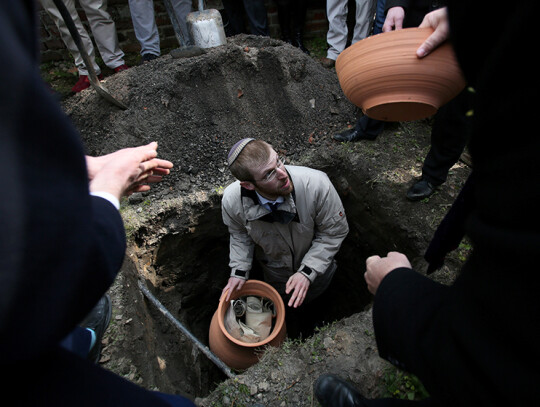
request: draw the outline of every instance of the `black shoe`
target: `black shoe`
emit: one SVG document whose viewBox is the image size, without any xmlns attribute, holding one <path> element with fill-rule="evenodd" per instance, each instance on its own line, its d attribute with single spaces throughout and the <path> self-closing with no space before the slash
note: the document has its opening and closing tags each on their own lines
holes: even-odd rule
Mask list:
<svg viewBox="0 0 540 407">
<path fill-rule="evenodd" d="M 80 325 L 84 328 L 88 328 L 94 331 L 96 336 L 96 340 L 93 347 L 90 350 L 87 359 L 97 363 L 99 362 L 101 351 L 101 344 L 103 336 L 110 322 L 112 311 L 110 298 L 106 293 L 98 302 L 93 309 L 81 323 Z"/>
<path fill-rule="evenodd" d="M 314 385 L 314 392 L 317 399 L 322 407 L 352 407 L 365 406 L 362 400 L 366 400 L 354 387 L 345 381 L 334 375 L 328 374 L 322 374 L 317 380 Z"/>
<path fill-rule="evenodd" d="M 157 58 L 158 58 L 158 56 L 154 54 L 146 53 L 144 55 L 143 53 L 141 60 L 143 64 L 146 63 L 147 63 Z"/>
<path fill-rule="evenodd" d="M 334 135 L 333 138 L 338 141 L 343 142 L 353 142 L 361 140 L 375 140 L 377 136 L 369 136 L 355 128 L 353 128 Z"/>
<path fill-rule="evenodd" d="M 411 186 L 407 192 L 407 199 L 414 201 L 418 201 L 427 198 L 432 195 L 435 191 L 436 186 L 432 184 L 428 181 L 424 179 L 417 182 L 412 186 Z"/>
<path fill-rule="evenodd" d="M 300 33 L 296 33 L 294 40 L 292 43 L 293 45 L 297 47 L 303 52 L 307 55 L 310 55 L 310 51 L 306 48 L 305 47 L 303 41 L 303 35 Z"/>
</svg>

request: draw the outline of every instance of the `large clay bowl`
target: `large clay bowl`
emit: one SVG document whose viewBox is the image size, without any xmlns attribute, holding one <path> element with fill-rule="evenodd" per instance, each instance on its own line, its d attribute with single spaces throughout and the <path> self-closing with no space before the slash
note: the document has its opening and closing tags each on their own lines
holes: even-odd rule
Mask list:
<svg viewBox="0 0 540 407">
<path fill-rule="evenodd" d="M 466 85 L 450 43 L 443 44 L 427 56 L 421 59 L 416 56 L 416 50 L 433 31 L 431 28 L 408 28 L 374 35 L 357 42 L 342 52 L 336 60 L 336 71 L 342 89 L 348 99 L 363 110 L 366 115 L 374 119 L 385 121 L 410 121 L 428 117 L 436 113 L 439 108 L 456 96 Z"/>
<path fill-rule="evenodd" d="M 243 296 L 250 295 L 264 297 L 270 299 L 274 304 L 276 312 L 276 319 L 273 330 L 265 340 L 254 343 L 248 343 L 240 341 L 231 336 L 226 329 L 223 322 L 225 314 L 230 305 L 230 300 L 225 302 L 222 295 L 217 309 L 211 321 L 209 333 L 209 342 L 210 348 L 225 364 L 234 369 L 240 370 L 244 370 L 258 362 L 259 355 L 265 346 L 280 346 L 286 338 L 285 307 L 282 298 L 274 288 L 265 282 L 257 280 L 248 280 L 240 290 L 234 291 L 231 295 L 230 299 L 236 299 Z"/>
</svg>

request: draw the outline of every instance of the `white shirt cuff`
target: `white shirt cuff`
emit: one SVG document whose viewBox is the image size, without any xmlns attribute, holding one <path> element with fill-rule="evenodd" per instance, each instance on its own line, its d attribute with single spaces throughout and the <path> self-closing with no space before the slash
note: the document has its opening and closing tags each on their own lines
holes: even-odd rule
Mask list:
<svg viewBox="0 0 540 407">
<path fill-rule="evenodd" d="M 94 196 L 100 197 L 108 201 L 115 206 L 115 207 L 118 211 L 120 208 L 120 203 L 119 201 L 114 195 L 107 192 L 101 191 L 97 191 L 95 192 L 90 192 L 91 195 Z"/>
</svg>

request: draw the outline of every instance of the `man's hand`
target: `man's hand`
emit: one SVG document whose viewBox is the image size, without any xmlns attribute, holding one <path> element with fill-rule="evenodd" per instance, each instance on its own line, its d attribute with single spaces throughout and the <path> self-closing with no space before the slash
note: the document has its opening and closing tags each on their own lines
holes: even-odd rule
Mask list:
<svg viewBox="0 0 540 407">
<path fill-rule="evenodd" d="M 411 264 L 404 254 L 397 252 L 388 252 L 387 257 L 373 256 L 366 259 L 366 271 L 364 275 L 369 291 L 374 295 L 375 295 L 380 283 L 388 273 L 397 268 L 404 267 L 411 268 Z"/>
<path fill-rule="evenodd" d="M 449 38 L 449 25 L 446 6 L 431 12 L 426 15 L 419 27 L 421 28 L 430 27 L 434 29 L 434 31 L 418 49 L 416 53 L 419 58 L 422 58 L 426 56 L 441 44 Z"/>
<path fill-rule="evenodd" d="M 387 32 L 395 30 L 399 30 L 403 28 L 403 23 L 405 15 L 405 12 L 403 8 L 399 6 L 389 8 L 382 28 L 383 32 Z"/>
<path fill-rule="evenodd" d="M 288 280 L 286 284 L 286 294 L 289 294 L 292 290 L 293 292 L 289 301 L 288 306 L 296 308 L 302 304 L 305 298 L 310 285 L 310 280 L 300 272 L 295 272 Z"/>
<path fill-rule="evenodd" d="M 241 279 L 236 277 L 230 277 L 227 284 L 222 291 L 222 293 L 221 297 L 225 296 L 226 295 L 225 301 L 229 301 L 229 299 L 233 291 L 241 289 L 244 284 L 246 280 Z"/>
<path fill-rule="evenodd" d="M 148 184 L 161 181 L 163 175 L 168 174 L 173 166 L 171 162 L 157 158 L 157 143 L 153 142 L 147 145 L 133 148 L 127 148 L 99 157 L 86 157 L 87 166 L 90 185 L 90 191 L 104 191 L 112 194 L 119 199 L 124 195 L 128 195 L 134 192 L 143 192 L 151 189 Z"/>
</svg>

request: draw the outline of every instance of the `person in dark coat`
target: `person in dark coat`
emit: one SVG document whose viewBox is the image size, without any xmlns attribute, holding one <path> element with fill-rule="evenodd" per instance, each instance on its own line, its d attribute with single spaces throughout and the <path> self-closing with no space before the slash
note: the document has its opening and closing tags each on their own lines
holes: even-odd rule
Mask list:
<svg viewBox="0 0 540 407">
<path fill-rule="evenodd" d="M 118 151 L 102 157 L 86 157 L 79 135 L 41 78 L 38 63 L 39 53 L 36 6 L 33 0 L 0 2 L 0 52 L 3 57 L 0 100 L 0 165 L 4 180 L 4 196 L 0 201 L 0 225 L 3 235 L 0 241 L 0 367 L 4 373 L 0 388 L 18 406 L 194 406 L 185 398 L 148 391 L 102 368 L 64 346 L 62 342 L 90 312 L 110 286 L 123 262 L 126 244 L 124 227 L 118 209 L 121 196 L 134 191 L 143 191 L 149 188 L 148 182 L 158 181 L 173 166 L 170 162 L 156 158 L 157 143 Z"/>
<path fill-rule="evenodd" d="M 540 196 L 540 166 L 537 155 L 540 150 L 540 138 L 530 128 L 529 118 L 535 117 L 537 108 L 534 102 L 540 83 L 536 67 L 529 62 L 536 35 L 537 3 L 530 1 L 516 1 L 501 9 L 484 0 L 472 2 L 452 1 L 447 8 L 430 13 L 423 24 L 438 28 L 417 53 L 421 58 L 449 35 L 466 78 L 476 92 L 471 138 L 469 148 L 474 164 L 473 206 L 466 222 L 466 232 L 472 241 L 473 250 L 454 283 L 448 286 L 437 283 L 413 270 L 405 256 L 397 252 L 389 253 L 384 257 L 374 256 L 367 259 L 365 276 L 370 291 L 374 293 L 373 318 L 379 355 L 397 366 L 418 376 L 431 396 L 422 405 L 447 406 L 536 406 L 540 399 L 536 386 L 539 381 L 540 350 L 535 329 L 540 319 L 538 252 L 540 245 L 540 218 L 538 207 Z M 351 385 L 337 375 L 327 374 L 320 378 L 315 387 L 315 392 L 322 406 L 347 406 L 420 405 L 419 402 L 399 400 L 367 400 Z"/>
</svg>

